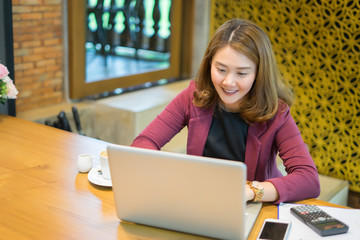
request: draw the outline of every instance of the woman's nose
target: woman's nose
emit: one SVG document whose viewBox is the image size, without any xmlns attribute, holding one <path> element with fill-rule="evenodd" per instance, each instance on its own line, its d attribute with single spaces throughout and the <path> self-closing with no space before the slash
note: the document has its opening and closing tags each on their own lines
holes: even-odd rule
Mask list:
<svg viewBox="0 0 360 240">
<path fill-rule="evenodd" d="M 231 86 L 235 85 L 235 79 L 232 73 L 228 73 L 228 75 L 227 73 L 223 81 L 223 84 L 227 86 Z"/>
</svg>

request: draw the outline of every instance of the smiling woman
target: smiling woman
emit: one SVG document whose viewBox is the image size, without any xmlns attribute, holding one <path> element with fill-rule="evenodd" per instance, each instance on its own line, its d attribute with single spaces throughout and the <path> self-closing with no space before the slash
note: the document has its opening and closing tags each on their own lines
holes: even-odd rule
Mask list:
<svg viewBox="0 0 360 240">
<path fill-rule="evenodd" d="M 247 57 L 236 50 L 229 46 L 225 46 L 217 51 L 213 58 L 211 65 L 211 76 L 212 82 L 220 98 L 219 105 L 228 112 L 239 112 L 241 108 L 241 102 L 243 102 L 245 97 L 250 90 L 255 80 L 256 72 L 256 65 Z"/>
<path fill-rule="evenodd" d="M 272 48 L 269 38 L 263 30 L 257 26 L 243 21 L 243 24 L 238 26 L 234 24 L 231 29 L 226 23 L 218 29 L 210 43 L 199 70 L 197 78 L 197 83 L 198 89 L 195 93 L 195 105 L 199 107 L 209 107 L 221 98 L 223 91 L 219 91 L 216 84 L 212 84 L 214 80 L 212 75 L 216 68 L 217 57 L 221 57 L 222 61 L 230 56 L 232 60 L 227 62 L 228 65 L 237 68 L 249 67 L 254 69 L 253 75 L 245 77 L 243 74 L 243 79 L 255 81 L 249 81 L 248 90 L 244 96 L 238 96 L 245 99 L 241 105 L 237 104 L 236 109 L 247 122 L 263 122 L 273 118 L 278 109 L 278 101 L 279 99 L 290 106 L 293 100 L 293 96 L 289 87 L 286 86 L 280 75 Z M 247 74 L 252 72 L 241 72 L 233 70 L 233 73 Z M 245 84 L 241 82 L 240 86 Z"/>
<path fill-rule="evenodd" d="M 279 203 L 289 201 L 294 201 L 318 196 L 320 192 L 317 170 L 297 127 L 295 122 L 290 114 L 290 106 L 292 102 L 292 95 L 290 90 L 281 79 L 269 39 L 262 29 L 250 21 L 237 19 L 233 19 L 223 24 L 216 32 L 205 52 L 197 77 L 190 85 L 173 99 L 163 112 L 158 115 L 133 142 L 132 146 L 159 150 L 183 128 L 187 126 L 188 130 L 187 147 L 188 154 L 245 162 L 247 169 L 247 175 L 246 196 L 248 201 L 259 201 Z M 278 153 L 288 171 L 286 176 L 282 175 L 277 168 L 276 157 Z"/>
</svg>

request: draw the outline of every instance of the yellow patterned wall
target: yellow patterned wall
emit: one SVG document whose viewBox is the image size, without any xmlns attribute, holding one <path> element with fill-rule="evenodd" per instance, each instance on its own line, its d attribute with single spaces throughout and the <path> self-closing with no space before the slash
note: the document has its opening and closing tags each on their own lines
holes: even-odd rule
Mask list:
<svg viewBox="0 0 360 240">
<path fill-rule="evenodd" d="M 271 39 L 281 72 L 293 87 L 296 99 L 291 111 L 302 133 L 304 140 L 308 145 L 312 156 L 320 173 L 349 181 L 351 190 L 360 192 L 360 153 L 359 149 L 360 141 L 360 18 L 360 1 L 323 0 L 212 0 L 211 25 L 211 33 L 227 20 L 234 18 L 242 18 L 251 20 L 263 28 Z"/>
</svg>

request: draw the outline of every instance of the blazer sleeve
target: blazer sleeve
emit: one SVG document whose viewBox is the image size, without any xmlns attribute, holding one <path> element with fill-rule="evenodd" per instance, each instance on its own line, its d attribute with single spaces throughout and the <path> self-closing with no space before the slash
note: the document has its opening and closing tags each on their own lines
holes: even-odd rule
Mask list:
<svg viewBox="0 0 360 240">
<path fill-rule="evenodd" d="M 131 146 L 152 149 L 159 150 L 168 142 L 183 128 L 187 125 L 189 112 L 189 104 L 192 104 L 191 97 L 193 94 L 195 87 L 194 81 L 191 81 L 189 86 L 178 94 L 165 108 L 134 140 Z"/>
<path fill-rule="evenodd" d="M 289 107 L 281 114 L 282 121 L 282 125 L 276 133 L 275 142 L 279 150 L 279 156 L 283 161 L 287 174 L 287 175 L 283 177 L 274 178 L 266 180 L 273 184 L 278 191 L 279 195 L 279 199 L 274 203 L 276 204 L 283 202 L 296 201 L 308 198 L 315 198 L 319 196 L 320 192 L 320 184 L 317 169 L 305 143 L 304 143 L 299 130 L 294 120 L 290 114 Z"/>
</svg>

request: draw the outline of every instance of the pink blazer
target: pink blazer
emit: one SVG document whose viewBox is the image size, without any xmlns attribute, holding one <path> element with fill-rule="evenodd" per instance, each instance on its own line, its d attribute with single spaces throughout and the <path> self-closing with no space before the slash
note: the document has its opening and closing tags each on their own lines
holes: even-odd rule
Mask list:
<svg viewBox="0 0 360 240">
<path fill-rule="evenodd" d="M 295 122 L 290 114 L 290 108 L 286 104 L 279 102 L 279 109 L 275 117 L 268 122 L 251 124 L 248 129 L 248 133 L 246 145 L 245 162 L 247 169 L 247 180 L 268 181 L 275 186 L 279 193 L 279 199 L 276 203 L 301 200 L 308 198 L 316 198 L 320 192 L 320 187 L 317 169 L 308 151 Z M 192 104 L 195 87 L 195 82 L 191 81 L 189 86 L 174 98 L 171 102 L 143 131 L 140 135 L 135 138 L 132 146 L 159 150 L 179 132 L 183 127 L 188 126 L 187 154 L 198 155 L 202 155 L 210 127 L 214 111 L 214 106 L 210 109 L 205 109 L 196 107 Z M 276 158 L 278 153 L 282 160 L 286 169 L 287 175 L 283 177 L 277 167 Z"/>
</svg>

